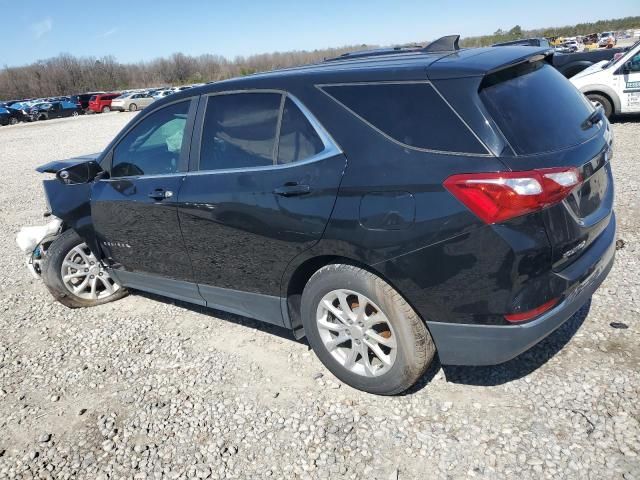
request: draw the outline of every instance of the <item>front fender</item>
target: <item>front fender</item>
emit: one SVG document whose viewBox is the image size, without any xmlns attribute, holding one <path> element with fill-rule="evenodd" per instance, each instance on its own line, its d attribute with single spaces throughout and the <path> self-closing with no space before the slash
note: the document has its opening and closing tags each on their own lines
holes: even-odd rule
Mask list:
<svg viewBox="0 0 640 480">
<path fill-rule="evenodd" d="M 102 258 L 102 253 L 97 242 L 91 216 L 91 203 L 90 205 L 92 183 L 76 184 L 67 185 L 55 179 L 43 181 L 43 184 L 49 207 L 52 214 L 62 220 L 66 228 L 70 228 L 76 231 L 81 238 L 86 242 L 89 248 L 99 260 Z"/>
</svg>

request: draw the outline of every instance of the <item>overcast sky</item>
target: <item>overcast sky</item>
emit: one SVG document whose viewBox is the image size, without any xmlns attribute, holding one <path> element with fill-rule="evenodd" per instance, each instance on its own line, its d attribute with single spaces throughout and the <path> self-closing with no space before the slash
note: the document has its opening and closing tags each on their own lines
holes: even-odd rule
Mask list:
<svg viewBox="0 0 640 480">
<path fill-rule="evenodd" d="M 519 23 L 524 29 L 571 24 L 605 18 L 616 18 L 640 14 L 640 0 L 619 0 L 604 2 L 600 0 L 563 1 L 537 0 L 533 2 L 486 0 L 424 1 L 361 0 L 278 0 L 270 1 L 228 0 L 224 2 L 201 0 L 115 0 L 97 3 L 77 0 L 0 0 L 4 30 L 0 53 L 0 65 L 20 65 L 64 53 L 85 56 L 113 55 L 121 62 L 147 60 L 177 52 L 195 55 L 206 53 L 220 54 L 230 58 L 239 55 L 298 49 L 310 49 L 366 43 L 383 45 L 423 41 L 454 33 L 469 36 L 491 33 L 499 28 L 508 29 Z"/>
</svg>

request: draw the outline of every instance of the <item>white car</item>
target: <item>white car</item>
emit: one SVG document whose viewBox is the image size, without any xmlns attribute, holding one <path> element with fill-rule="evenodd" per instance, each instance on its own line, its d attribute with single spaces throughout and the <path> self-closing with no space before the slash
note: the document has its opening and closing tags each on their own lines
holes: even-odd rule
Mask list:
<svg viewBox="0 0 640 480">
<path fill-rule="evenodd" d="M 144 108 L 150 105 L 155 99 L 151 96 L 145 93 L 140 93 L 132 92 L 130 93 L 124 94 L 112 100 L 111 105 L 111 110 L 127 111 L 136 111 Z"/>
<path fill-rule="evenodd" d="M 608 44 L 610 39 L 613 39 L 614 46 L 617 42 L 614 32 L 603 32 L 600 37 L 598 44 L 599 47 L 606 47 Z"/>
<path fill-rule="evenodd" d="M 171 90 L 165 90 L 157 92 L 153 95 L 154 100 L 155 99 L 160 99 L 175 93 L 175 91 Z"/>
<path fill-rule="evenodd" d="M 640 113 L 640 42 L 637 42 L 623 55 L 608 61 L 600 61 L 569 79 L 594 105 L 602 107 L 608 118 L 613 114 L 635 114 Z"/>
</svg>

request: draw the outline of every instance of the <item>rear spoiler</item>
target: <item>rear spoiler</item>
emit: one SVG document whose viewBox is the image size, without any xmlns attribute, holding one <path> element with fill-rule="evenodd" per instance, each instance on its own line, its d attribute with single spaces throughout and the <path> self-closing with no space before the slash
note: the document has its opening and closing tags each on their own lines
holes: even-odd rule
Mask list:
<svg viewBox="0 0 640 480">
<path fill-rule="evenodd" d="M 430 80 L 472 77 L 483 77 L 491 73 L 518 65 L 523 63 L 548 59 L 553 54 L 553 50 L 546 47 L 512 46 L 506 46 L 498 48 L 489 47 L 485 48 L 458 50 L 435 61 L 427 67 L 427 74 Z"/>
</svg>

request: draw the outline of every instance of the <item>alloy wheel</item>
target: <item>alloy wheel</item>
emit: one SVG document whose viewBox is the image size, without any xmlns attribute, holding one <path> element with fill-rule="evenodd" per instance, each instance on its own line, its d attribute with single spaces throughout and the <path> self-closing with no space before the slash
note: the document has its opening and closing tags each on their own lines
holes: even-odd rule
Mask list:
<svg viewBox="0 0 640 480">
<path fill-rule="evenodd" d="M 372 301 L 364 295 L 350 290 L 341 289 L 331 291 L 324 296 L 317 307 L 316 321 L 321 340 L 327 350 L 339 364 L 353 373 L 367 377 L 374 377 L 382 375 L 389 371 L 395 362 L 397 351 L 396 336 L 392 326 L 384 312 Z"/>
<path fill-rule="evenodd" d="M 61 272 L 62 281 L 69 292 L 82 299 L 89 300 L 94 300 L 103 299 L 114 294 L 121 287 L 112 279 L 107 271 L 89 249 L 85 242 L 73 248 L 65 257 L 62 263 Z"/>
</svg>

